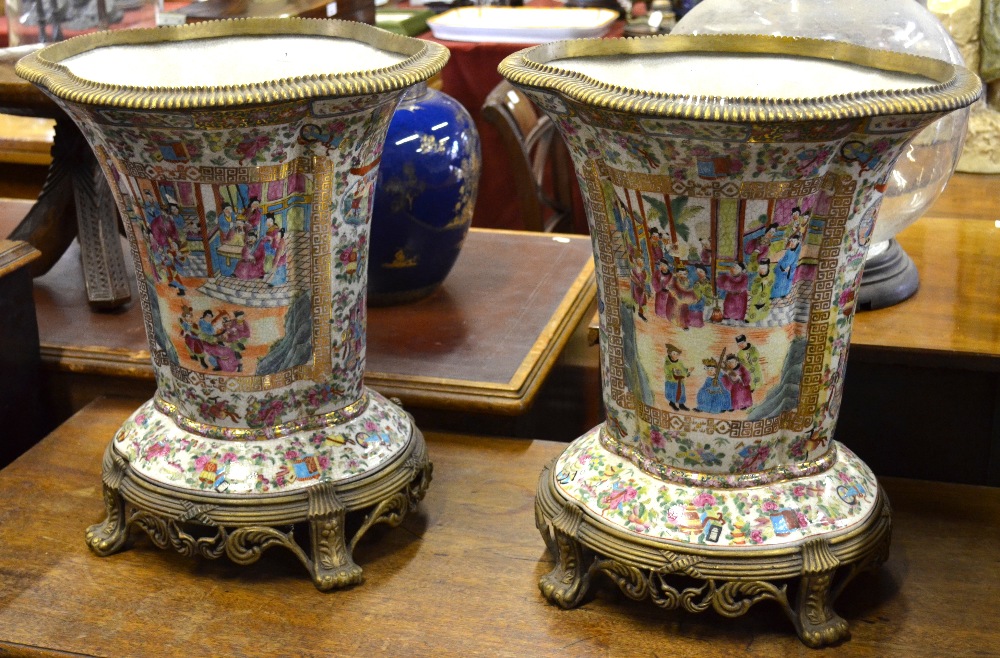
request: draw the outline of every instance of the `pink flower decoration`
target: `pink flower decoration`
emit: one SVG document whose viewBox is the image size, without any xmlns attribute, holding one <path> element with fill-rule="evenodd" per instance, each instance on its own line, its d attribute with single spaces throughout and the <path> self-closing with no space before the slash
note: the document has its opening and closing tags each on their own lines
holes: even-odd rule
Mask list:
<svg viewBox="0 0 1000 658">
<path fill-rule="evenodd" d="M 699 494 L 692 500 L 692 504 L 696 507 L 708 507 L 716 505 L 716 500 L 714 496 L 708 492 L 704 492 Z"/>
<path fill-rule="evenodd" d="M 758 544 L 763 543 L 764 539 L 762 531 L 759 529 L 753 529 L 750 534 L 750 539 L 751 543 Z"/>
<path fill-rule="evenodd" d="M 145 456 L 146 460 L 169 455 L 170 449 L 165 443 L 157 442 L 147 448 Z"/>
</svg>

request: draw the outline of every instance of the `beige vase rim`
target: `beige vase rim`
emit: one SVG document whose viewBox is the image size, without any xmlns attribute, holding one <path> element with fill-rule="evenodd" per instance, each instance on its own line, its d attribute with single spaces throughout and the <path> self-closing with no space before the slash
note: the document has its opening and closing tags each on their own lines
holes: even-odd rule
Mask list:
<svg viewBox="0 0 1000 658">
<path fill-rule="evenodd" d="M 814 121 L 951 111 L 971 104 L 982 95 L 982 80 L 968 69 L 935 59 L 863 47 L 843 42 L 795 37 L 742 35 L 673 35 L 608 39 L 581 39 L 543 44 L 514 53 L 500 63 L 499 72 L 513 83 L 553 91 L 573 101 L 603 109 L 669 118 L 724 121 Z M 700 96 L 656 92 L 605 83 L 583 74 L 553 65 L 554 60 L 571 58 L 612 57 L 693 53 L 788 56 L 853 64 L 876 70 L 922 76 L 931 81 L 928 85 L 899 90 L 875 89 L 851 93 L 793 98 Z"/>
<path fill-rule="evenodd" d="M 440 73 L 449 57 L 449 50 L 437 43 L 394 34 L 363 23 L 330 19 L 282 18 L 242 18 L 203 22 L 179 26 L 108 31 L 83 35 L 53 44 L 30 54 L 17 63 L 15 71 L 21 77 L 46 89 L 57 97 L 76 103 L 127 109 L 194 109 L 224 106 L 229 107 L 322 97 L 356 96 L 404 89 Z M 407 56 L 404 60 L 388 67 L 337 73 L 299 76 L 238 85 L 149 87 L 103 83 L 84 79 L 72 73 L 61 62 L 76 55 L 103 47 L 131 45 L 147 45 L 220 38 L 296 36 L 350 39 L 384 51 Z"/>
</svg>

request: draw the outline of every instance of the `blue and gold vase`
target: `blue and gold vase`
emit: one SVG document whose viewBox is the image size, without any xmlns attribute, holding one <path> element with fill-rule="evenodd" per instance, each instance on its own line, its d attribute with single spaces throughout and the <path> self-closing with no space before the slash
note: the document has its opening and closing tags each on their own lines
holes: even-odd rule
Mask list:
<svg viewBox="0 0 1000 658">
<path fill-rule="evenodd" d="M 368 291 L 370 305 L 386 305 L 417 300 L 430 294 L 444 281 L 456 261 L 472 220 L 481 168 L 480 139 L 472 117 L 462 105 L 446 94 L 420 83 L 404 96 L 389 126 L 375 193 L 371 231 Z"/>
</svg>

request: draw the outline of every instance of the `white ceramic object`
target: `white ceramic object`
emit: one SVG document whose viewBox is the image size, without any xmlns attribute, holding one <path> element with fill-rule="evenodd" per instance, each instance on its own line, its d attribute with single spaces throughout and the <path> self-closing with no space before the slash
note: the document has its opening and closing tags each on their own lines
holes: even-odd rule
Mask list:
<svg viewBox="0 0 1000 658">
<path fill-rule="evenodd" d="M 607 33 L 618 14 L 614 11 L 602 8 L 581 8 L 559 7 L 541 8 L 519 7 L 459 7 L 428 19 L 428 25 L 435 37 L 443 40 L 532 44 L 574 38 L 600 37 Z"/>
<path fill-rule="evenodd" d="M 889 505 L 871 469 L 833 437 L 843 388 L 856 291 L 887 178 L 912 136 L 946 113 L 970 105 L 982 92 L 973 73 L 943 62 L 813 39 L 740 35 L 672 36 L 566 41 L 529 48 L 505 59 L 499 70 L 553 120 L 570 149 L 584 199 L 595 253 L 599 299 L 602 388 L 607 420 L 572 443 L 540 478 L 535 521 L 558 564 L 539 584 L 547 599 L 566 608 L 580 604 L 598 572 L 608 576 L 633 598 L 649 598 L 658 605 L 736 616 L 761 599 L 780 603 L 805 642 L 813 647 L 841 641 L 849 629 L 830 607 L 846 579 L 885 560 L 889 537 Z"/>
<path fill-rule="evenodd" d="M 443 47 L 350 22 L 291 19 L 245 19 L 166 28 L 97 33 L 54 44 L 21 60 L 16 71 L 48 92 L 81 128 L 104 170 L 128 234 L 157 385 L 157 393 L 123 424 L 106 452 L 104 470 L 106 521 L 87 530 L 88 546 L 102 556 L 123 549 L 132 526 L 146 530 L 157 545 L 216 558 L 223 553 L 244 564 L 269 545 L 284 545 L 301 558 L 321 590 L 360 582 L 361 572 L 346 549 L 343 518 L 348 511 L 376 506 L 367 523 L 398 522 L 420 497 L 430 474 L 423 439 L 406 411 L 364 386 L 367 258 L 372 200 L 385 134 L 398 102 L 408 88 L 439 72 L 448 56 Z M 306 520 L 313 524 L 311 558 L 286 528 Z"/>
</svg>

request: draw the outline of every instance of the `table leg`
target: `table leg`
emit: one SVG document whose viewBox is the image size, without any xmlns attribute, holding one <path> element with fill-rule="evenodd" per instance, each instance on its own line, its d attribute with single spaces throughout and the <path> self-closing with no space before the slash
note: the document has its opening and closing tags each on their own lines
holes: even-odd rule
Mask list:
<svg viewBox="0 0 1000 658">
<path fill-rule="evenodd" d="M 80 157 L 80 163 L 73 171 L 73 188 L 76 206 L 76 220 L 88 301 L 93 309 L 115 309 L 130 300 L 130 285 L 119 234 L 119 213 L 112 193 L 102 170 L 88 146 Z"/>
<path fill-rule="evenodd" d="M 80 132 L 69 118 L 58 118 L 56 122 L 51 164 L 38 199 L 27 215 L 11 234 L 10 238 L 27 242 L 43 253 L 33 264 L 30 271 L 34 277 L 43 275 L 61 258 L 75 237 L 79 237 L 88 301 L 93 309 L 116 308 L 130 301 L 130 288 L 118 231 L 119 215 L 110 188 L 89 146 Z"/>
<path fill-rule="evenodd" d="M 67 118 L 56 122 L 56 130 L 52 150 L 52 162 L 47 172 L 45 181 L 37 200 L 28 213 L 10 235 L 10 240 L 19 240 L 27 242 L 40 251 L 42 255 L 31 264 L 29 270 L 33 277 L 41 276 L 54 266 L 71 244 L 77 233 L 75 222 L 66 221 L 65 217 L 74 211 L 72 172 L 79 151 L 89 148 L 79 131 Z"/>
</svg>

